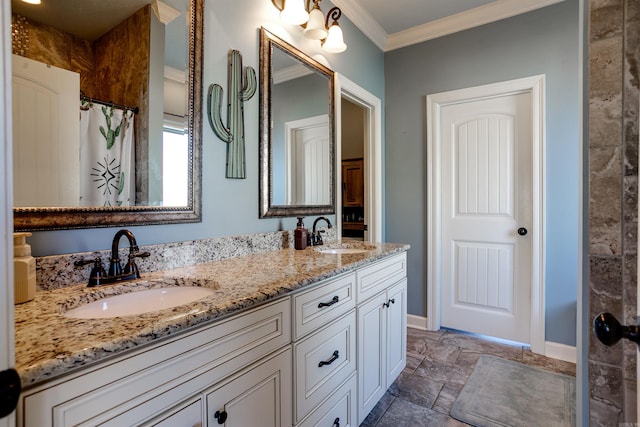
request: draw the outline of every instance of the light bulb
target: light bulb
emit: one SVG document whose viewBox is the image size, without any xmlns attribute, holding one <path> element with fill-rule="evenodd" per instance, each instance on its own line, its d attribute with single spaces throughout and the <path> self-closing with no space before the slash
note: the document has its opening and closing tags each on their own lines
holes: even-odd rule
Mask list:
<svg viewBox="0 0 640 427">
<path fill-rule="evenodd" d="M 325 28 L 324 17 L 320 9 L 316 5 L 310 13 L 308 21 L 306 27 L 303 32 L 305 37 L 310 39 L 317 40 L 321 40 L 327 37 L 327 31 Z"/>
<path fill-rule="evenodd" d="M 284 8 L 280 13 L 280 18 L 286 23 L 292 25 L 301 25 L 305 23 L 309 18 L 309 14 L 306 10 L 304 4 L 304 0 L 286 0 L 284 4 Z"/>
<path fill-rule="evenodd" d="M 339 25 L 335 21 L 329 29 L 327 37 L 322 45 L 323 50 L 330 53 L 338 53 L 343 52 L 347 49 L 347 45 L 344 42 L 343 37 L 343 33 Z"/>
</svg>

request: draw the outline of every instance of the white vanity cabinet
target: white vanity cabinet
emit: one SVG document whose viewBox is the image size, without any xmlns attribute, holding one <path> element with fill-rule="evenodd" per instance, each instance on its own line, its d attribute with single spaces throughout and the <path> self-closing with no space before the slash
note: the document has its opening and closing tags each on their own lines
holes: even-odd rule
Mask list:
<svg viewBox="0 0 640 427">
<path fill-rule="evenodd" d="M 357 271 L 357 328 L 358 366 L 357 370 L 358 384 L 358 425 L 363 421 L 406 365 L 406 255 L 402 253 Z"/>
<path fill-rule="evenodd" d="M 272 399 L 273 411 L 279 413 L 281 422 L 278 426 L 291 426 L 291 382 L 290 378 L 291 356 L 291 331 L 290 298 L 286 297 L 260 307 L 191 331 L 153 345 L 65 376 L 23 392 L 18 411 L 18 427 L 72 426 L 104 426 L 164 425 L 192 427 L 199 423 L 206 426 L 204 406 L 212 402 L 221 407 L 213 390 L 219 387 L 234 387 L 240 383 L 240 390 L 264 386 L 264 381 L 271 381 L 271 393 L 277 393 L 277 403 Z M 276 382 L 279 389 L 273 387 Z"/>
<path fill-rule="evenodd" d="M 402 252 L 327 279 L 255 308 L 198 327 L 67 374 L 25 390 L 21 395 L 18 409 L 17 427 L 116 426 L 211 427 L 219 425 L 230 427 L 357 427 L 406 365 L 406 254 Z"/>
</svg>

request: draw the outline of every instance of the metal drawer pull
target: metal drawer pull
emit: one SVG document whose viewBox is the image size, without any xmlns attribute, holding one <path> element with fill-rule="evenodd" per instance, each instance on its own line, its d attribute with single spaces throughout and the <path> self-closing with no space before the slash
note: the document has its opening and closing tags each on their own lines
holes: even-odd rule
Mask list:
<svg viewBox="0 0 640 427">
<path fill-rule="evenodd" d="M 389 304 L 395 304 L 395 299 L 389 299 L 387 302 L 383 303 L 383 306 L 387 308 L 391 305 Z"/>
<path fill-rule="evenodd" d="M 329 365 L 339 358 L 339 354 L 338 350 L 335 350 L 333 353 L 332 357 L 329 360 L 325 361 L 320 361 L 318 365 L 318 367 L 321 367 L 325 365 Z"/>
<path fill-rule="evenodd" d="M 340 419 L 338 416 L 334 421 L 332 427 L 340 427 Z"/>
<path fill-rule="evenodd" d="M 322 302 L 318 304 L 318 308 L 327 307 L 328 307 L 340 301 L 338 296 L 334 296 L 330 302 L 326 303 Z"/>
</svg>

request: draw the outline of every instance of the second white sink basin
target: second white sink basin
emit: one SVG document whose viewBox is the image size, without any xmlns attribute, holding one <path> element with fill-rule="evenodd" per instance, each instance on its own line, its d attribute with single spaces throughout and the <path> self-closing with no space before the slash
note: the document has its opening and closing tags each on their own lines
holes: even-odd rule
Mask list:
<svg viewBox="0 0 640 427">
<path fill-rule="evenodd" d="M 322 249 L 316 250 L 320 253 L 327 254 L 351 254 L 364 253 L 369 251 L 367 249 L 357 248 L 328 248 L 326 249 Z"/>
<path fill-rule="evenodd" d="M 214 290 L 209 288 L 189 286 L 182 287 L 171 287 L 151 289 L 123 294 L 105 298 L 83 305 L 68 311 L 62 314 L 66 317 L 81 319 L 90 319 L 109 318 L 142 314 L 174 307 L 192 302 L 212 294 Z"/>
</svg>

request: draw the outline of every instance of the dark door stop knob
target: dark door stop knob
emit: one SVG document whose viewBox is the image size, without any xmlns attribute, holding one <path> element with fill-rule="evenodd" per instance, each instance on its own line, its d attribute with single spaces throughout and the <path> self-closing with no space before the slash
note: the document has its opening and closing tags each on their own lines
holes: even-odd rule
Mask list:
<svg viewBox="0 0 640 427">
<path fill-rule="evenodd" d="M 622 338 L 628 339 L 634 342 L 640 346 L 640 327 L 637 325 L 633 325 L 623 326 L 612 314 L 605 312 L 599 314 L 594 318 L 593 325 L 595 335 L 602 343 L 608 346 L 612 346 Z"/>
</svg>

